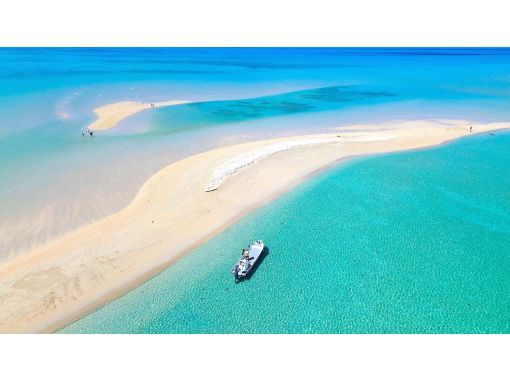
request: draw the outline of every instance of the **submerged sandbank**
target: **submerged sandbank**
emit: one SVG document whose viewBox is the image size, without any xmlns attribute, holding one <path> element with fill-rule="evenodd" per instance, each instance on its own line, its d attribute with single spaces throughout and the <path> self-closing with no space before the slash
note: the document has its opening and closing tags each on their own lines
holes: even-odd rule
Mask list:
<svg viewBox="0 0 510 380">
<path fill-rule="evenodd" d="M 131 204 L 121 211 L 97 222 L 92 223 L 18 256 L 0 265 L 0 332 L 29 332 L 52 331 L 126 292 L 159 272 L 180 256 L 220 231 L 247 212 L 287 191 L 298 182 L 321 169 L 340 160 L 360 155 L 427 147 L 468 135 L 470 125 L 474 126 L 474 133 L 510 127 L 510 123 L 474 124 L 417 121 L 402 123 L 388 123 L 364 132 L 345 132 L 274 139 L 231 146 L 210 151 L 181 160 L 159 171 L 144 184 Z M 219 188 L 211 193 L 203 190 L 217 169 L 230 162 L 244 162 L 241 158 L 254 152 L 266 152 L 266 148 L 275 144 L 294 147 L 290 149 L 280 149 L 268 155 L 255 154 L 256 160 L 223 178 Z M 318 143 L 304 144 L 307 140 Z"/>
<path fill-rule="evenodd" d="M 116 103 L 110 104 L 96 108 L 93 112 L 97 115 L 98 119 L 88 126 L 88 129 L 97 131 L 109 129 L 115 127 L 120 121 L 141 111 L 148 109 L 175 105 L 189 103 L 184 100 L 170 100 L 166 101 L 153 103 L 145 103 L 130 101 Z"/>
</svg>

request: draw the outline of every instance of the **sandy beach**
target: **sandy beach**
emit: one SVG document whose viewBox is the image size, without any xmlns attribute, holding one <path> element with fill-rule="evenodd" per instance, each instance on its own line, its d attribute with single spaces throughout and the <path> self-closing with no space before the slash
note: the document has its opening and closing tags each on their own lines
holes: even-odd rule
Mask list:
<svg viewBox="0 0 510 380">
<path fill-rule="evenodd" d="M 334 133 L 299 136 L 259 141 L 220 148 L 183 159 L 164 168 L 147 180 L 131 203 L 119 212 L 66 234 L 0 264 L 0 332 L 51 332 L 125 293 L 158 273 L 184 254 L 216 234 L 250 211 L 286 192 L 298 183 L 317 172 L 341 161 L 356 156 L 429 147 L 469 135 L 471 125 L 474 133 L 510 128 L 510 123 L 477 124 L 458 121 L 408 121 L 373 125 L 343 127 Z M 126 102 L 95 109 L 99 119 L 89 128 L 99 130 L 113 127 L 122 119 L 151 105 L 132 102 Z"/>
<path fill-rule="evenodd" d="M 152 103 L 145 103 L 130 101 L 116 103 L 110 104 L 96 108 L 94 111 L 98 119 L 88 126 L 88 129 L 95 131 L 106 130 L 115 127 L 120 121 L 141 111 L 148 109 L 169 106 L 187 103 L 185 100 L 171 100 L 167 101 Z"/>
</svg>

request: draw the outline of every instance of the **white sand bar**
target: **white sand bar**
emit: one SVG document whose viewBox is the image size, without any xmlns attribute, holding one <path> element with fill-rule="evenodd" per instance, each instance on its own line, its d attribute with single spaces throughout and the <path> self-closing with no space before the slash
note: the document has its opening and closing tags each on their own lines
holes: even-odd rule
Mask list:
<svg viewBox="0 0 510 380">
<path fill-rule="evenodd" d="M 266 146 L 261 148 L 249 151 L 234 158 L 217 167 L 212 174 L 210 179 L 205 188 L 206 192 L 217 190 L 223 181 L 227 177 L 236 173 L 240 170 L 254 164 L 258 161 L 268 157 L 276 153 L 283 152 L 296 148 L 312 145 L 335 143 L 339 143 L 343 140 L 350 141 L 382 141 L 390 139 L 392 136 L 356 136 L 342 137 L 339 135 L 331 137 L 311 137 L 313 138 L 284 141 Z"/>
<path fill-rule="evenodd" d="M 122 120 L 139 112 L 147 109 L 170 106 L 188 103 L 188 101 L 182 100 L 171 100 L 167 101 L 152 103 L 145 103 L 130 101 L 116 103 L 110 104 L 96 108 L 93 112 L 97 115 L 98 119 L 88 126 L 88 129 L 93 131 L 106 130 L 114 127 Z"/>
<path fill-rule="evenodd" d="M 510 127 L 510 123 L 495 123 L 491 124 L 408 121 L 404 123 L 388 123 L 366 127 L 348 126 L 349 132 L 342 131 L 328 134 L 288 137 L 223 147 L 185 158 L 162 169 L 146 181 L 133 201 L 122 210 L 105 218 L 86 225 L 19 254 L 10 259 L 0 263 L 0 332 L 42 332 L 53 331 L 120 296 L 157 274 L 181 256 L 215 235 L 250 211 L 288 191 L 296 184 L 326 167 L 355 156 L 428 147 L 468 135 L 473 125 L 473 134 Z M 220 182 L 230 173 L 229 179 L 223 181 L 217 191 L 205 192 L 204 187 L 210 184 L 212 172 Z M 229 275 L 230 267 L 226 267 L 225 276 Z M 247 242 L 237 242 L 242 246 Z"/>
</svg>

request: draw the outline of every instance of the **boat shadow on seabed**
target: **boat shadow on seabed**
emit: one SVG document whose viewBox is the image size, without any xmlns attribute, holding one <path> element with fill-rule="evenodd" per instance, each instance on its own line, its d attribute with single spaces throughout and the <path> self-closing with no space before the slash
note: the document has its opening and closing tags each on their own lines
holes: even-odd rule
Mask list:
<svg viewBox="0 0 510 380">
<path fill-rule="evenodd" d="M 236 283 L 240 283 L 244 281 L 249 280 L 256 273 L 258 268 L 260 265 L 266 258 L 269 254 L 269 249 L 266 245 L 261 253 L 260 257 L 254 264 L 252 268 L 248 274 L 244 277 L 242 277 L 238 278 Z"/>
</svg>

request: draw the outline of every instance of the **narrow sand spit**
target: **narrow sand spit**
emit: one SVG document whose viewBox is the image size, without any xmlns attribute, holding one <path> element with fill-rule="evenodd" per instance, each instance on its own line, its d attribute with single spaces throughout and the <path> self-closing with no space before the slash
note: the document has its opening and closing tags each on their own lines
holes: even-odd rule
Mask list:
<svg viewBox="0 0 510 380">
<path fill-rule="evenodd" d="M 188 103 L 187 101 L 181 100 L 171 100 L 167 101 L 154 103 L 145 103 L 130 101 L 116 103 L 107 105 L 94 109 L 94 113 L 97 115 L 98 119 L 88 126 L 88 129 L 96 131 L 109 129 L 115 127 L 120 121 L 141 111 L 147 109 Z"/>
<path fill-rule="evenodd" d="M 216 168 L 205 188 L 206 192 L 217 190 L 224 179 L 236 173 L 240 170 L 249 166 L 278 152 L 284 152 L 296 148 L 313 145 L 339 142 L 346 141 L 381 141 L 390 139 L 390 136 L 354 136 L 342 137 L 338 135 L 331 137 L 296 139 L 288 141 L 284 141 L 268 145 L 261 148 L 249 151 L 234 158 Z"/>
<path fill-rule="evenodd" d="M 510 128 L 510 123 L 472 124 L 415 121 L 402 123 L 387 123 L 363 132 L 345 132 L 346 128 L 334 134 L 309 135 L 260 141 L 220 148 L 183 159 L 166 167 L 154 175 L 144 184 L 131 204 L 119 212 L 66 234 L 31 250 L 20 254 L 0 265 L 0 332 L 36 332 L 53 331 L 123 294 L 161 271 L 182 255 L 199 245 L 251 210 L 282 194 L 307 177 L 330 165 L 354 156 L 427 147 L 468 135 L 470 125 L 474 126 L 473 133 Z M 214 192 L 204 192 L 205 188 L 217 174 L 227 172 L 228 176 L 221 175 L 221 185 Z M 227 276 L 230 268 L 224 268 Z M 227 170 L 217 168 L 235 168 Z"/>
</svg>

